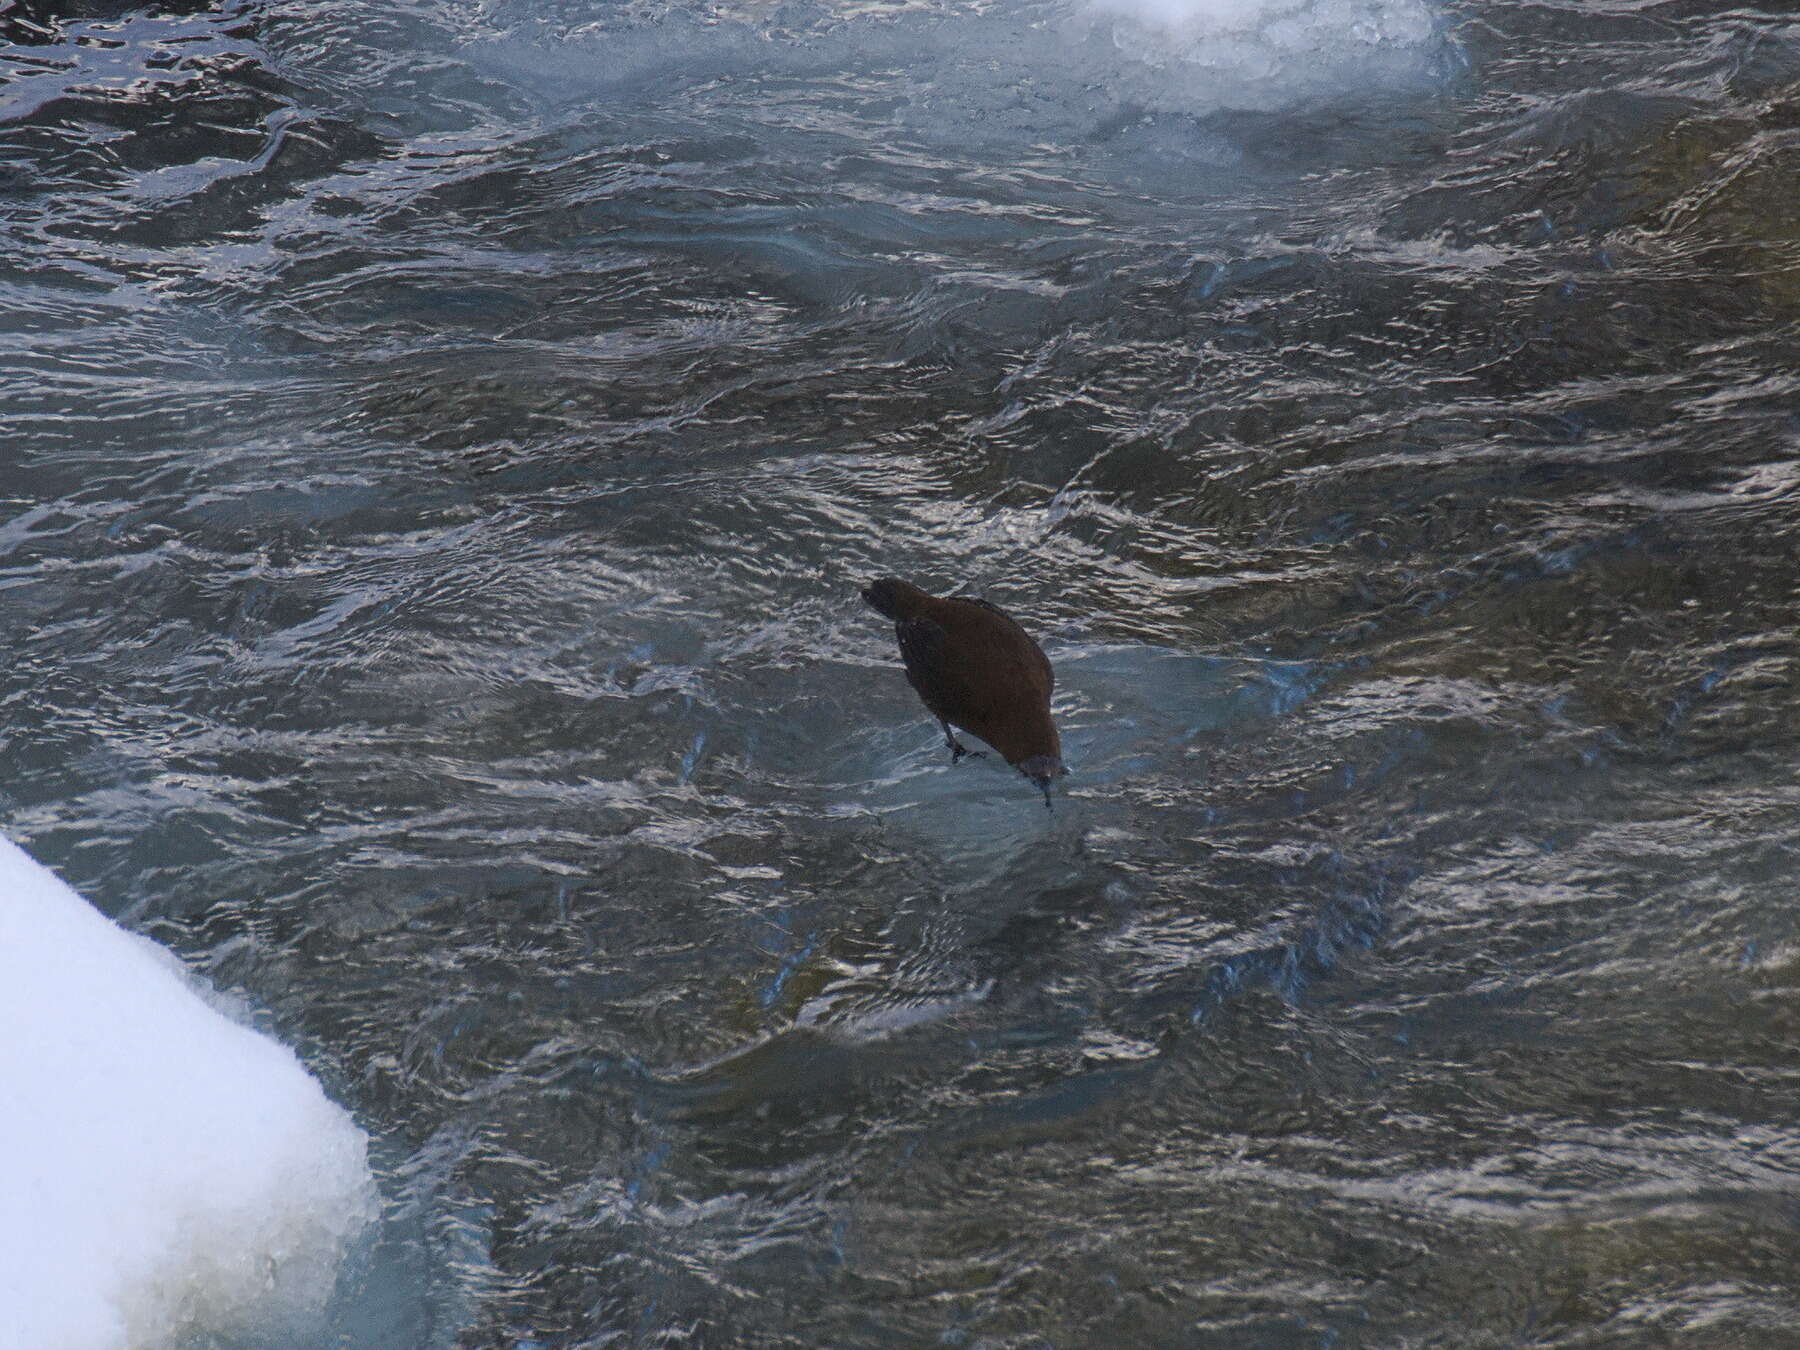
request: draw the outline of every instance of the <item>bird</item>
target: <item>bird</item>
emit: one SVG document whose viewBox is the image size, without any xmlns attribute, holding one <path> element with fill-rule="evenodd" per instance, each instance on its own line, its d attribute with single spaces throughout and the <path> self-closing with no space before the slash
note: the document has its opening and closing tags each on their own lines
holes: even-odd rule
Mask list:
<svg viewBox="0 0 1800 1350">
<path fill-rule="evenodd" d="M 870 582 L 860 594 L 871 607 L 893 621 L 908 680 L 928 710 L 941 722 L 954 765 L 966 755 L 980 755 L 959 742 L 954 729 L 964 730 L 988 744 L 1012 766 L 1038 785 L 1050 807 L 1052 781 L 1067 773 L 1050 707 L 1055 673 L 1041 648 L 1010 615 L 984 599 L 932 595 L 903 579 L 883 578 Z"/>
</svg>

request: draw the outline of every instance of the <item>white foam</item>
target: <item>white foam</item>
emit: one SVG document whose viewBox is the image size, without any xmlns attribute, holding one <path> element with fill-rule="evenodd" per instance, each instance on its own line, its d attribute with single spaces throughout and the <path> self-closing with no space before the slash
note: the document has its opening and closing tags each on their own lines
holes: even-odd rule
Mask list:
<svg viewBox="0 0 1800 1350">
<path fill-rule="evenodd" d="M 280 1043 L 228 1019 L 205 1001 L 173 956 L 116 926 L 15 845 L 0 838 L 0 1343 L 44 1350 L 152 1350 L 198 1335 L 303 1327 L 330 1299 L 339 1258 L 373 1215 L 375 1191 L 366 1163 L 366 1137 Z"/>
</svg>

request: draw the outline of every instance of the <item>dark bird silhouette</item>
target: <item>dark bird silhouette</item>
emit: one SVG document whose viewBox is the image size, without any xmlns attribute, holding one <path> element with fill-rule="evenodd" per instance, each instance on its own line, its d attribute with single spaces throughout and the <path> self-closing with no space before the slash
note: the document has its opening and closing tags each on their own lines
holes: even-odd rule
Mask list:
<svg viewBox="0 0 1800 1350">
<path fill-rule="evenodd" d="M 985 600 L 933 596 L 903 580 L 886 578 L 869 583 L 861 595 L 874 609 L 893 620 L 908 680 L 930 712 L 941 721 L 954 764 L 971 751 L 957 740 L 953 726 L 980 738 L 1040 787 L 1049 807 L 1051 783 L 1066 771 L 1061 758 L 1060 739 L 1049 709 L 1055 678 L 1049 661 L 1037 643 L 1006 613 Z"/>
</svg>

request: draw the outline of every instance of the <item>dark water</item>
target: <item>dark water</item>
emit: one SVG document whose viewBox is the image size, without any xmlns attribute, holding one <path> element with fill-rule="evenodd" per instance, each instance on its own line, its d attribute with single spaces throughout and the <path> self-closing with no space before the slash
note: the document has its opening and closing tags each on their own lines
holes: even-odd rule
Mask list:
<svg viewBox="0 0 1800 1350">
<path fill-rule="evenodd" d="M 1184 40 L 1055 5 L 285 0 L 228 10 L 20 0 L 0 9 L 0 707 L 3 826 L 97 903 L 251 1000 L 375 1137 L 389 1218 L 347 1275 L 323 1346 L 1792 1347 L 1800 1317 L 1800 955 L 1794 879 L 1800 844 L 1800 21 L 1781 3 L 1264 3 L 1242 33 Z M 989 595 L 1041 634 L 1059 669 L 1069 795 L 1048 815 L 1028 783 L 988 762 L 951 767 L 855 585 L 887 572 Z"/>
</svg>

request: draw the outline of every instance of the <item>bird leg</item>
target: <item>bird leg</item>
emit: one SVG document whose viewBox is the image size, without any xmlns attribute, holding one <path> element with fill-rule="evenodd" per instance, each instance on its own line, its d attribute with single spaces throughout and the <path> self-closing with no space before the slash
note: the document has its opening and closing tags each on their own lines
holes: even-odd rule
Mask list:
<svg viewBox="0 0 1800 1350">
<path fill-rule="evenodd" d="M 939 719 L 945 735 L 947 745 L 952 752 L 952 765 L 957 764 L 964 756 L 975 757 L 984 757 L 983 752 L 970 750 L 957 739 L 951 726 L 947 720 Z"/>
</svg>

